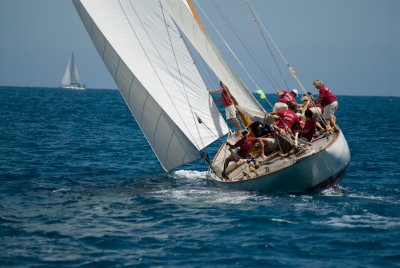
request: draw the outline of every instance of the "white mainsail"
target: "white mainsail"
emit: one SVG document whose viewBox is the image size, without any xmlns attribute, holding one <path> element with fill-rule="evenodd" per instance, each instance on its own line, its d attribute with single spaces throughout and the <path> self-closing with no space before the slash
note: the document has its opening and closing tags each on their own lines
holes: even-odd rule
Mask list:
<svg viewBox="0 0 400 268">
<path fill-rule="evenodd" d="M 72 52 L 67 64 L 67 65 L 63 78 L 61 82 L 61 86 L 67 86 L 76 83 L 80 83 L 79 74 L 75 61 L 73 52 Z"/>
<path fill-rule="evenodd" d="M 166 12 L 158 0 L 72 0 L 92 40 L 118 87 L 120 92 L 165 170 L 168 170 L 200 158 L 199 151 L 228 132 L 228 128 L 211 97 L 201 76 L 174 22 Z"/>
<path fill-rule="evenodd" d="M 162 4 L 183 33 L 184 33 L 201 56 L 208 65 L 220 79 L 228 86 L 229 90 L 241 107 L 248 108 L 261 112 L 265 112 L 264 108 L 261 106 L 239 78 L 229 66 L 217 48 L 207 34 L 203 31 L 191 12 L 188 9 L 182 1 L 170 0 L 160 0 Z"/>
</svg>

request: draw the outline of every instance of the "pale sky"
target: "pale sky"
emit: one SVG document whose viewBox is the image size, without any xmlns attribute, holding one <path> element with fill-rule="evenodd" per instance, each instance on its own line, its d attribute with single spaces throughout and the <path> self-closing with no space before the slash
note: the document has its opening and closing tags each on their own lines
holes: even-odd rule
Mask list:
<svg viewBox="0 0 400 268">
<path fill-rule="evenodd" d="M 400 96 L 399 83 L 396 78 L 400 77 L 398 68 L 400 59 L 400 0 L 250 0 L 266 27 L 290 64 L 294 66 L 303 84 L 311 91 L 313 80 L 320 79 L 338 95 L 357 95 Z M 74 51 L 82 82 L 90 88 L 116 88 L 77 14 L 70 0 L 0 0 L 0 86 L 57 87 L 61 81 L 70 53 Z M 230 18 L 261 61 L 269 68 L 274 66 L 268 55 L 267 48 L 249 12 L 244 0 L 213 0 Z M 208 0 L 196 0 L 223 33 L 257 83 L 267 94 L 275 91 L 237 40 Z M 223 47 L 223 53 L 249 87 L 254 90 L 254 86 Z M 297 87 L 293 80 L 288 79 L 290 88 Z M 210 30 L 209 34 L 215 39 L 216 35 Z M 216 40 L 217 45 L 221 45 L 221 41 Z"/>
</svg>

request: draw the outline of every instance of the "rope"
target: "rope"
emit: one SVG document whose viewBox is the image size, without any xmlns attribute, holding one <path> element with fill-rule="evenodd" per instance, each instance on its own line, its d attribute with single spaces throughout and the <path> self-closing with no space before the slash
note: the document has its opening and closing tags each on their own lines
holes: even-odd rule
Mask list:
<svg viewBox="0 0 400 268">
<path fill-rule="evenodd" d="M 196 113 L 195 111 L 194 113 L 197 119 L 198 123 L 204 125 L 206 128 L 211 134 L 213 136 L 217 138 L 219 137 L 212 132 L 212 131 L 203 121 Z"/>
<path fill-rule="evenodd" d="M 298 78 L 294 69 L 288 62 L 279 48 L 273 39 L 269 32 L 259 18 L 256 12 L 252 6 L 250 2 L 250 0 L 246 0 L 247 3 L 250 9 L 254 16 L 258 26 L 267 45 L 269 48 L 266 38 L 267 37 L 270 39 L 273 45 L 279 54 L 284 63 L 286 64 L 288 68 L 290 73 L 305 94 L 308 95 L 306 90 L 299 78 Z M 322 116 L 320 112 L 318 110 L 318 114 L 322 122 L 326 125 L 326 121 Z M 313 100 L 311 100 L 313 107 L 317 107 L 316 106 Z M 279 72 L 280 72 L 279 66 L 278 68 Z"/>
<path fill-rule="evenodd" d="M 205 66 L 205 62 L 202 60 L 199 61 L 202 63 L 202 66 L 205 71 L 203 71 L 205 76 L 207 77 L 208 81 L 211 84 L 213 84 L 213 78 L 210 76 L 214 76 L 214 81 L 217 81 L 218 79 L 214 73 L 209 70 L 210 69 Z M 194 56 L 191 51 L 188 47 L 188 45 L 179 28 L 178 26 L 177 28 L 180 33 L 180 36 L 184 42 L 189 52 L 192 57 L 195 66 L 198 70 L 203 79 L 203 81 L 206 80 L 203 76 L 199 69 L 199 63 L 196 64 L 195 54 Z M 193 112 L 197 120 L 201 125 L 202 123 L 214 138 L 218 138 L 218 134 L 217 136 L 204 122 L 196 113 L 197 112 Z M 201 56 L 200 59 L 202 59 Z"/>
<path fill-rule="evenodd" d="M 168 29 L 168 25 L 166 21 L 164 10 L 160 2 L 160 6 L 162 11 L 164 22 L 168 35 L 171 47 L 178 70 L 180 77 L 182 85 L 184 89 L 185 96 L 190 108 L 192 116 L 195 121 L 196 118 L 198 123 L 204 125 L 214 138 L 219 136 L 212 132 L 212 131 L 203 121 L 197 114 L 198 113 L 194 112 L 192 106 L 188 97 L 187 94 L 186 88 L 184 84 L 181 72 L 179 66 L 174 48 L 172 44 L 172 40 Z M 211 166 L 211 162 L 208 154 L 206 150 L 201 151 L 199 149 L 199 153 L 201 157 L 208 165 L 209 166 Z M 198 135 L 201 138 L 200 132 L 198 126 L 198 124 L 195 124 Z M 181 37 L 187 48 L 190 54 L 191 54 L 187 45 L 185 41 L 182 36 Z M 198 67 L 195 64 L 196 68 Z M 177 29 L 179 29 L 178 26 Z M 192 58 L 194 61 L 193 57 Z M 204 143 L 203 146 L 204 148 Z"/>
<path fill-rule="evenodd" d="M 251 4 L 249 0 L 246 0 L 250 10 L 254 17 L 254 21 L 255 21 L 260 31 L 266 45 L 270 53 L 279 73 L 286 87 L 289 88 L 287 83 L 280 68 L 267 40 L 266 37 L 267 35 L 279 53 L 286 63 L 287 63 L 286 59 L 283 56 L 279 49 L 266 29 L 262 23 L 260 23 L 260 20 L 257 14 Z"/>
<path fill-rule="evenodd" d="M 226 41 L 217 29 L 210 19 L 205 13 L 203 9 L 199 6 L 200 11 L 201 11 L 220 38 L 223 41 L 225 45 L 229 50 L 246 73 L 248 76 L 256 86 L 258 88 L 260 88 L 256 82 L 254 80 L 247 70 L 243 65 Z M 225 18 L 227 18 L 226 17 L 219 9 L 216 5 L 215 6 L 211 0 L 210 1 L 220 14 Z M 273 58 L 276 65 L 282 77 L 283 78 L 283 75 L 281 71 L 274 56 Z M 256 21 L 258 21 L 258 19 L 257 15 L 250 5 L 251 10 L 254 11 L 254 16 L 256 17 Z M 271 103 L 270 103 L 268 99 L 266 99 L 271 108 L 273 107 Z M 267 41 L 264 36 L 263 36 L 266 43 L 269 49 L 270 49 Z M 289 134 L 293 139 L 294 137 L 292 133 Z M 288 128 L 281 118 L 279 119 L 285 124 L 286 128 Z M 270 51 L 272 56 L 274 55 L 273 54 L 271 50 Z M 239 41 L 240 40 L 242 38 L 238 37 Z M 228 22 L 230 21 L 226 19 L 224 19 Z M 285 80 L 283 79 L 285 83 L 287 85 Z M 235 31 L 232 29 L 231 27 L 232 31 Z"/>
<path fill-rule="evenodd" d="M 308 97 L 308 94 L 302 83 L 299 78 L 298 78 L 294 69 L 295 68 L 289 67 L 290 72 L 293 77 L 297 82 L 303 91 Z M 323 117 L 320 111 L 318 109 L 317 111 L 318 115 L 321 121 L 326 125 L 327 125 L 327 123 L 325 119 Z M 310 101 L 313 107 L 317 107 L 314 100 L 309 96 Z"/>
<path fill-rule="evenodd" d="M 205 62 L 202 57 L 197 54 L 195 49 L 190 49 L 188 48 L 192 46 L 191 45 L 189 41 L 188 43 L 185 37 L 182 33 L 179 27 L 177 27 L 181 37 L 185 44 L 193 60 L 195 66 L 198 70 L 203 79 L 206 84 L 207 88 L 210 88 L 220 80 L 215 74 L 215 73 L 210 70 L 207 66 Z"/>
<path fill-rule="evenodd" d="M 199 8 L 199 9 L 204 16 L 210 24 L 219 37 L 232 55 L 239 64 L 249 78 L 252 82 L 257 88 L 260 88 L 256 82 L 244 66 L 235 53 L 221 34 L 216 27 L 209 17 L 207 15 L 205 12 L 198 3 L 197 0 L 194 0 Z"/>
<path fill-rule="evenodd" d="M 214 1 L 210 0 L 211 3 L 215 8 L 227 24 L 231 30 L 235 35 L 245 49 L 246 52 L 250 55 L 253 60 L 264 74 L 267 79 L 276 90 L 278 89 L 278 83 L 274 80 L 272 76 L 259 61 L 250 47 L 246 42 L 241 36 L 240 32 L 235 28 L 233 24 L 229 18 Z"/>
<path fill-rule="evenodd" d="M 189 106 L 194 123 L 195 121 L 195 117 L 198 117 L 193 110 L 191 103 L 187 94 L 187 91 L 183 80 L 181 71 L 179 67 L 178 61 L 176 55 L 170 34 L 168 27 L 169 29 L 169 27 L 166 21 L 164 10 L 160 1 L 160 6 L 163 16 L 164 22 L 170 43 L 173 54 L 175 61 L 179 74 L 181 82 L 183 89 L 184 95 Z M 197 124 L 195 124 L 198 136 L 200 137 L 202 144 L 203 148 L 204 146 L 204 144 L 202 139 L 201 138 L 200 132 Z"/>
</svg>

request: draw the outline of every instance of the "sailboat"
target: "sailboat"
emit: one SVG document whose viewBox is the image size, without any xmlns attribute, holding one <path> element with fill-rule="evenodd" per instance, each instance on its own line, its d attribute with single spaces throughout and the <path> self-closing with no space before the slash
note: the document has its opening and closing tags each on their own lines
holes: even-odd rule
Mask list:
<svg viewBox="0 0 400 268">
<path fill-rule="evenodd" d="M 303 145 L 292 155 L 272 154 L 263 159 L 252 158 L 230 174 L 228 178 L 222 174 L 224 160 L 231 154 L 227 142 L 231 143 L 237 137 L 230 130 L 208 90 L 204 79 L 190 49 L 194 49 L 216 76 L 227 85 L 241 113 L 241 117 L 247 126 L 268 114 L 263 107 L 231 68 L 207 33 L 192 2 L 188 0 L 73 0 L 74 5 L 97 50 L 117 85 L 122 96 L 145 136 L 163 168 L 167 171 L 202 158 L 209 164 L 208 176 L 215 185 L 223 188 L 266 192 L 271 191 L 306 192 L 328 187 L 339 183 L 350 162 L 350 152 L 343 132 L 327 132 L 321 137 L 308 144 Z M 216 141 L 221 142 L 222 137 L 227 137 L 212 160 L 208 156 L 207 147 Z M 293 69 L 291 74 L 297 79 Z"/>
<path fill-rule="evenodd" d="M 85 90 L 86 88 L 85 84 L 80 83 L 79 75 L 77 66 L 75 61 L 73 52 L 72 52 L 67 64 L 66 69 L 59 87 L 65 89 L 81 90 Z"/>
</svg>

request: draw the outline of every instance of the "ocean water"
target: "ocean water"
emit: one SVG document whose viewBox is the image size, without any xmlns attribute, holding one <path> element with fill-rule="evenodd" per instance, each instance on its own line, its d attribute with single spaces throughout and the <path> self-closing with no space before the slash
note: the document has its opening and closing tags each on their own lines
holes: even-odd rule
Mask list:
<svg viewBox="0 0 400 268">
<path fill-rule="evenodd" d="M 400 180 L 399 141 L 400 129 L 397 119 L 400 97 L 361 97 L 339 96 L 338 122 L 345 134 L 352 153 L 351 164 L 340 186 L 312 194 L 292 195 L 283 193 L 269 194 L 223 190 L 210 186 L 206 178 L 206 165 L 200 161 L 168 173 L 164 172 L 116 90 L 71 91 L 58 89 L 1 87 L 0 95 L 0 266 L 9 267 L 116 267 L 125 266 L 194 267 L 400 267 Z M 215 146 L 210 148 L 211 153 L 216 150 Z"/>
</svg>

